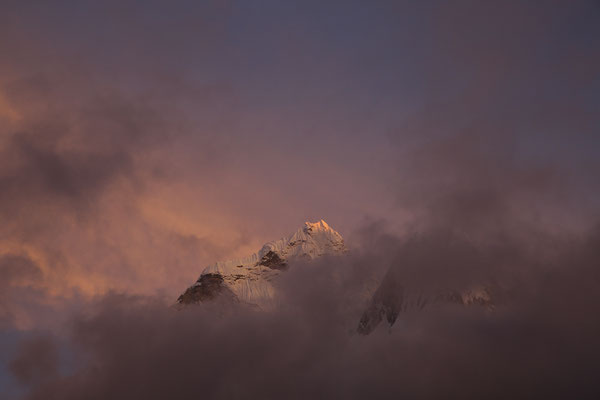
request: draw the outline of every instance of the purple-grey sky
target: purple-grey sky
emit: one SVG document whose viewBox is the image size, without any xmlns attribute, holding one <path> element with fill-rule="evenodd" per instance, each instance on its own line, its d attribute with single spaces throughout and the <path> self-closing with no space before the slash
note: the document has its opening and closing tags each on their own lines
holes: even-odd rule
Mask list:
<svg viewBox="0 0 600 400">
<path fill-rule="evenodd" d="M 507 236 L 517 249 L 560 240 L 560 258 L 587 242 L 599 218 L 600 80 L 600 4 L 596 1 L 491 2 L 475 1 L 174 1 L 29 1 L 3 0 L 0 4 L 0 383 L 0 399 L 13 397 L 67 372 L 48 369 L 44 378 L 24 377 L 21 366 L 8 370 L 21 342 L 26 349 L 36 332 L 50 332 L 51 338 L 33 338 L 31 354 L 46 354 L 49 365 L 66 348 L 73 316 L 97 301 L 110 309 L 134 295 L 173 299 L 212 261 L 250 254 L 267 241 L 293 232 L 306 220 L 326 219 L 358 252 L 390 239 L 396 249 L 408 233 L 454 229 L 486 239 Z M 73 393 L 83 393 L 97 383 L 83 380 Z M 530 255 L 515 260 L 515 265 L 535 265 Z M 172 339 L 159 327 L 153 327 L 162 341 Z M 284 320 L 264 321 L 289 330 Z M 170 317 L 160 312 L 157 323 L 167 323 Z M 196 332 L 188 320 L 176 322 Z M 103 314 L 89 324 L 104 324 Z M 335 364 L 333 355 L 320 361 Z M 239 328 L 252 331 L 255 322 Z M 355 353 L 349 363 L 364 359 Z M 354 262 L 364 267 L 365 255 Z"/>
</svg>

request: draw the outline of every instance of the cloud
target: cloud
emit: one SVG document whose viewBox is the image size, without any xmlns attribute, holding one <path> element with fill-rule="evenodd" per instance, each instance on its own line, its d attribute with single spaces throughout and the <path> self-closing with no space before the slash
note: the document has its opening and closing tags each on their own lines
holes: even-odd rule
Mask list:
<svg viewBox="0 0 600 400">
<path fill-rule="evenodd" d="M 9 368 L 16 379 L 23 384 L 38 384 L 43 381 L 56 378 L 58 376 L 59 358 L 57 347 L 51 338 L 40 336 L 38 337 L 30 338 L 20 343 L 17 358 L 11 361 Z"/>
<path fill-rule="evenodd" d="M 34 258 L 42 272 L 36 285 L 45 295 L 35 299 L 47 305 L 64 298 L 90 296 L 110 290 L 137 287 L 137 292 L 148 293 L 179 287 L 197 274 L 197 263 L 208 262 L 244 242 L 243 234 L 230 234 L 235 229 L 225 225 L 208 224 L 202 216 L 211 212 L 210 200 L 196 195 L 218 170 L 210 167 L 212 161 L 224 158 L 228 151 L 220 142 L 218 125 L 223 129 L 222 119 L 231 120 L 228 89 L 216 84 L 190 83 L 186 74 L 153 80 L 152 87 L 126 82 L 108 77 L 91 47 L 77 50 L 77 40 L 62 40 L 59 26 L 72 27 L 73 20 L 64 21 L 63 16 L 50 12 L 42 18 L 34 9 L 13 3 L 6 5 L 2 17 L 4 34 L 0 42 L 7 55 L 0 64 L 0 214 L 4 222 L 0 228 L 0 255 L 27 254 Z M 122 63 L 122 70 L 147 68 L 149 75 L 161 68 L 134 58 Z M 182 189 L 175 197 L 173 186 L 180 188 L 191 174 L 197 183 L 184 194 Z M 211 230 L 230 237 L 230 242 L 216 243 L 214 237 L 207 237 Z M 54 62 L 46 58 L 46 39 L 53 42 Z M 185 202 L 185 207 L 164 207 L 172 197 Z M 26 35 L 20 21 L 37 21 Z M 111 5 L 101 13 L 120 14 Z M 127 53 L 134 45 L 129 43 L 118 51 Z M 10 298 L 17 303 L 31 303 L 27 300 Z M 218 112 L 211 112 L 210 107 L 224 107 Z M 156 49 L 165 49 L 168 45 L 162 42 Z M 37 306 L 27 304 L 33 314 Z M 124 24 L 119 29 L 135 29 Z M 191 164 L 189 152 L 195 161 Z"/>
<path fill-rule="evenodd" d="M 511 266 L 501 265 L 501 271 L 515 273 L 504 298 L 493 313 L 478 307 L 441 306 L 427 311 L 402 313 L 391 330 L 379 329 L 367 337 L 351 333 L 364 302 L 357 297 L 373 262 L 395 263 L 394 247 L 401 253 L 415 245 L 399 241 L 385 254 L 355 254 L 342 259 L 328 259 L 290 269 L 280 287 L 285 293 L 279 308 L 270 312 L 224 309 L 208 304 L 178 312 L 156 299 L 114 295 L 106 297 L 74 320 L 71 345 L 86 362 L 73 374 L 46 380 L 33 386 L 28 398 L 151 398 L 206 396 L 210 398 L 304 398 L 312 396 L 394 398 L 470 397 L 561 398 L 568 396 L 591 398 L 599 390 L 593 371 L 600 349 L 596 339 L 600 326 L 596 320 L 600 280 L 598 269 L 598 230 L 582 238 L 559 241 L 560 252 L 542 262 L 545 254 L 535 252 L 532 257 L 514 253 L 509 258 Z M 491 266 L 481 262 L 492 256 L 504 254 L 503 250 L 475 247 L 484 259 L 465 259 L 460 252 L 447 252 L 448 242 L 431 240 L 422 243 L 430 253 L 444 255 L 443 260 L 432 259 L 432 265 L 415 267 L 427 282 L 445 269 L 454 280 L 466 282 L 473 277 L 471 268 Z M 418 285 L 414 280 L 406 285 Z"/>
<path fill-rule="evenodd" d="M 0 257 L 0 328 L 9 327 L 18 322 L 18 314 L 22 312 L 22 303 L 18 301 L 21 296 L 35 297 L 41 294 L 35 282 L 41 279 L 43 275 L 38 265 L 25 254 L 5 254 Z"/>
<path fill-rule="evenodd" d="M 592 2 L 551 3 L 545 7 L 514 2 L 495 5 L 478 2 L 405 4 L 385 1 L 372 8 L 359 2 L 239 8 L 225 1 L 204 6 L 125 3 L 32 5 L 14 1 L 2 5 L 0 23 L 0 181 L 0 325 L 11 327 L 48 327 L 70 335 L 66 344 L 42 335 L 20 347 L 10 369 L 30 398 L 91 398 L 262 397 L 308 398 L 555 397 L 586 398 L 598 391 L 595 378 L 598 291 L 597 136 L 598 7 Z M 307 215 L 340 221 L 356 250 L 342 262 L 329 259 L 289 271 L 280 282 L 282 306 L 268 313 L 202 307 L 178 313 L 166 306 L 210 262 L 248 253 L 303 221 Z M 414 291 L 493 281 L 502 291 L 495 311 L 442 305 L 422 313 L 406 311 L 389 332 L 382 326 L 366 338 L 353 333 L 371 295 L 387 272 Z M 71 372 L 55 367 L 62 345 L 79 358 Z M 377 223 L 359 225 L 366 214 Z"/>
</svg>

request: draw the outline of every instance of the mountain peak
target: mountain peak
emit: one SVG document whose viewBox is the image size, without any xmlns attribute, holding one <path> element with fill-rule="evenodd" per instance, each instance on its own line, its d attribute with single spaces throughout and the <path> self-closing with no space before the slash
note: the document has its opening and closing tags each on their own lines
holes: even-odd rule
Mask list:
<svg viewBox="0 0 600 400">
<path fill-rule="evenodd" d="M 208 266 L 203 270 L 199 279 L 178 299 L 178 303 L 183 304 L 195 303 L 214 298 L 217 293 L 228 293 L 230 297 L 243 302 L 258 305 L 270 302 L 274 295 L 274 289 L 271 282 L 275 278 L 291 264 L 299 260 L 311 260 L 324 255 L 334 255 L 347 252 L 342 236 L 322 219 L 316 222 L 305 222 L 304 226 L 291 235 L 265 243 L 258 252 L 243 258 L 217 262 Z"/>
<path fill-rule="evenodd" d="M 315 231 L 328 231 L 333 229 L 322 219 L 318 221 L 313 223 L 313 222 L 306 221 L 304 224 L 304 228 L 302 229 L 306 232 Z"/>
</svg>

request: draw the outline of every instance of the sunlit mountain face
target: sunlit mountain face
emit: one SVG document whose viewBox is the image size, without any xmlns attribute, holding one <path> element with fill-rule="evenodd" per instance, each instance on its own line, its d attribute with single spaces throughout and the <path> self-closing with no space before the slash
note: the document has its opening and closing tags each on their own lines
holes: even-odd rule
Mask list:
<svg viewBox="0 0 600 400">
<path fill-rule="evenodd" d="M 340 255 L 347 251 L 342 236 L 330 227 L 323 219 L 315 223 L 305 222 L 304 226 L 291 235 L 265 244 L 258 252 L 246 257 L 222 262 L 206 267 L 194 285 L 188 288 L 177 300 L 178 305 L 185 305 L 214 300 L 221 297 L 227 297 L 230 301 L 239 302 L 258 307 L 271 307 L 276 300 L 275 288 L 272 282 L 277 280 L 280 273 L 299 261 L 304 262 L 320 257 L 330 255 Z"/>
<path fill-rule="evenodd" d="M 591 0 L 535 4 L 531 2 L 423 1 L 332 1 L 193 2 L 61 0 L 57 2 L 3 0 L 0 4 L 0 399 L 141 399 L 474 398 L 598 398 L 597 372 L 600 299 L 599 208 L 600 8 Z"/>
</svg>

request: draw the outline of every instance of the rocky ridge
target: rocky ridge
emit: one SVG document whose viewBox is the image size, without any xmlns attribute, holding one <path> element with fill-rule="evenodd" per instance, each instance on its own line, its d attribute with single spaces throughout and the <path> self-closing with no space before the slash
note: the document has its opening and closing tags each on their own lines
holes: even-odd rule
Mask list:
<svg viewBox="0 0 600 400">
<path fill-rule="evenodd" d="M 268 307 L 275 295 L 275 290 L 272 282 L 298 260 L 310 260 L 325 255 L 334 255 L 343 253 L 347 251 L 342 236 L 328 225 L 323 219 L 315 223 L 305 222 L 304 226 L 292 234 L 277 240 L 266 243 L 259 251 L 243 258 L 218 262 L 205 268 L 196 282 L 191 286 L 178 298 L 177 303 L 183 305 L 198 303 L 218 298 L 225 299 L 235 302 L 241 302 L 262 307 Z"/>
</svg>

